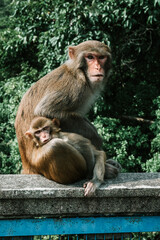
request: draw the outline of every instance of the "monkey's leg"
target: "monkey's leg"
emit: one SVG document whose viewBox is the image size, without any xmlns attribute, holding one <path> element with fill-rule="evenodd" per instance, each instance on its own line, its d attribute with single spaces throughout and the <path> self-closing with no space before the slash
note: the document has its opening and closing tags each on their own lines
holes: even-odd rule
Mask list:
<svg viewBox="0 0 160 240">
<path fill-rule="evenodd" d="M 54 139 L 53 139 L 42 147 L 40 148 L 40 152 L 35 152 L 35 154 L 33 157 L 32 164 L 34 168 L 38 170 L 39 173 L 43 175 L 47 178 L 63 184 L 73 183 L 86 177 L 87 169 L 86 161 L 85 160 L 81 154 L 73 147 L 72 146 L 61 139 L 57 138 L 56 138 Z"/>
<path fill-rule="evenodd" d="M 122 168 L 120 164 L 116 161 L 112 159 L 108 159 L 105 164 L 105 174 L 104 178 L 107 179 L 116 178 L 120 172 Z"/>
<path fill-rule="evenodd" d="M 24 147 L 25 145 L 25 143 L 22 138 L 21 141 L 18 142 L 19 146 L 19 151 L 21 156 L 22 164 L 22 168 L 21 173 L 24 174 L 38 174 L 38 172 L 31 167 L 30 162 L 31 157 L 32 153 L 32 150 L 33 152 L 31 145 L 30 148 L 30 153 L 28 157 L 27 158 L 26 149 Z"/>
</svg>

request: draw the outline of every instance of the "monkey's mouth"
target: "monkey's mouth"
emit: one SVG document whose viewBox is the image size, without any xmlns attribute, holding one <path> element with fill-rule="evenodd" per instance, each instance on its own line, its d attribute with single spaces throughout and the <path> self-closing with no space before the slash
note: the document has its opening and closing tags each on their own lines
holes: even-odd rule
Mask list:
<svg viewBox="0 0 160 240">
<path fill-rule="evenodd" d="M 43 144 L 45 144 L 51 140 L 49 139 L 45 139 L 44 141 L 43 139 Z"/>
<path fill-rule="evenodd" d="M 92 77 L 103 77 L 103 74 L 95 74 L 97 75 L 92 75 Z"/>
<path fill-rule="evenodd" d="M 104 79 L 104 75 L 102 74 L 95 74 L 97 75 L 92 75 L 91 77 L 91 81 L 95 82 L 99 82 L 103 80 Z"/>
</svg>

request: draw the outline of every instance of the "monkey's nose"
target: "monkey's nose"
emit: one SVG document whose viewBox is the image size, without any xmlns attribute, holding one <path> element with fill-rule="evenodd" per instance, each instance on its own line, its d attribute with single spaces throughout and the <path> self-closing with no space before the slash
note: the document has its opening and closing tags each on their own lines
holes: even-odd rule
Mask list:
<svg viewBox="0 0 160 240">
<path fill-rule="evenodd" d="M 98 70 L 102 69 L 101 68 L 100 64 L 98 63 L 97 63 L 95 68 Z"/>
</svg>

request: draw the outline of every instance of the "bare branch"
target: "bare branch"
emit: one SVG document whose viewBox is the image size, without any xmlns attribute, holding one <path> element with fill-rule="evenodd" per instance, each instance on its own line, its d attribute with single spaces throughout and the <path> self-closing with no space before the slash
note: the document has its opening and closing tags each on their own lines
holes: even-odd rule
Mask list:
<svg viewBox="0 0 160 240">
<path fill-rule="evenodd" d="M 136 121 L 144 123 L 153 124 L 154 122 L 155 121 L 144 119 L 144 118 L 129 116 L 123 115 L 122 118 L 127 119 L 134 121 Z"/>
</svg>

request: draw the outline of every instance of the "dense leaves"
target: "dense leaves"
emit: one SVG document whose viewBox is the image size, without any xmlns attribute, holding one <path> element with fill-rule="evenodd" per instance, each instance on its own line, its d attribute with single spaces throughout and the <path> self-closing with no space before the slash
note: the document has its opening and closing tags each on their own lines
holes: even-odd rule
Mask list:
<svg viewBox="0 0 160 240">
<path fill-rule="evenodd" d="M 91 0 L 81 0 L 77 1 L 61 0 L 54 1 L 50 0 L 14 0 L 9 6 L 10 0 L 0 5 L 0 11 L 8 9 L 7 14 L 11 14 L 6 22 L 6 14 L 3 18 L 3 25 L 0 30 L 0 120 L 1 124 L 0 139 L 0 173 L 14 173 L 19 171 L 21 167 L 20 158 L 14 128 L 14 121 L 16 113 L 20 100 L 29 87 L 43 75 L 62 64 L 67 58 L 67 47 L 89 39 L 95 39 L 106 43 L 111 47 L 113 56 L 113 70 L 107 87 L 102 96 L 97 102 L 88 116 L 94 123 L 104 140 L 104 148 L 107 153 L 108 157 L 114 157 L 122 164 L 124 171 L 160 171 L 160 62 L 159 58 L 160 48 L 160 0 L 155 0 L 151 1 L 147 0 L 122 0 L 118 1 L 114 0 Z"/>
</svg>

